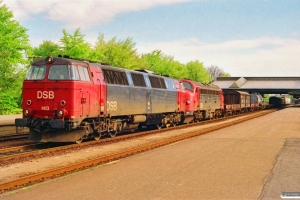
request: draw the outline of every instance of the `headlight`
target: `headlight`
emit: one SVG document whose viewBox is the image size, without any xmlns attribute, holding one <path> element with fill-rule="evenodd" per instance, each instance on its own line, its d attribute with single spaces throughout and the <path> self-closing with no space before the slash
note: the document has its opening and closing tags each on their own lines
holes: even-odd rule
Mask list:
<svg viewBox="0 0 300 200">
<path fill-rule="evenodd" d="M 49 64 L 53 63 L 54 60 L 53 57 L 49 56 L 47 57 L 46 57 L 45 61 L 48 65 Z"/>
<path fill-rule="evenodd" d="M 62 117 L 64 113 L 63 110 L 59 110 L 57 113 L 58 118 L 59 117 Z"/>
<path fill-rule="evenodd" d="M 25 116 L 29 114 L 29 112 L 26 108 L 25 110 L 24 108 L 23 113 Z"/>
<path fill-rule="evenodd" d="M 30 117 L 33 113 L 33 111 L 29 108 L 27 109 L 23 109 L 23 116 L 26 117 Z"/>
<path fill-rule="evenodd" d="M 57 117 L 60 118 L 66 117 L 68 113 L 66 109 L 60 109 L 62 110 L 57 110 Z"/>
</svg>

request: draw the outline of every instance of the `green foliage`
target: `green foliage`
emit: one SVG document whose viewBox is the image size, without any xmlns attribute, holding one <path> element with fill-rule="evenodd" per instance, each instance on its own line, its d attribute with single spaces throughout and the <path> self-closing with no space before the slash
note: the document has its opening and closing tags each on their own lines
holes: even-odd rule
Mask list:
<svg viewBox="0 0 300 200">
<path fill-rule="evenodd" d="M 263 102 L 269 102 L 269 98 L 271 97 L 270 94 L 264 94 L 263 97 Z"/>
<path fill-rule="evenodd" d="M 221 77 L 231 77 L 231 74 L 224 72 L 219 75 Z"/>
<path fill-rule="evenodd" d="M 34 48 L 33 51 L 33 55 L 36 56 L 45 57 L 50 56 L 57 57 L 61 52 L 59 45 L 47 40 L 45 41 L 43 41 L 43 43 L 39 45 L 39 47 Z"/>
<path fill-rule="evenodd" d="M 158 74 L 166 74 L 165 66 L 166 68 L 166 62 L 167 62 L 165 57 L 160 50 L 155 50 L 151 53 L 145 54 L 143 54 L 141 58 L 145 61 L 144 62 L 146 66 L 145 66 L 147 70 L 153 71 L 157 73 Z"/>
<path fill-rule="evenodd" d="M 76 29 L 73 35 L 66 32 L 68 31 L 64 30 L 63 31 L 63 36 L 60 40 L 62 49 L 62 53 L 63 55 L 67 55 L 73 58 L 78 58 L 87 59 L 89 56 L 91 49 L 91 45 L 84 40 L 84 36 L 80 31 L 80 29 Z"/>
<path fill-rule="evenodd" d="M 26 57 L 32 50 L 29 44 L 29 39 L 27 33 L 27 29 L 21 26 L 18 22 L 13 19 L 13 13 L 9 11 L 6 5 L 2 5 L 2 1 L 0 1 L 0 102 L 0 113 L 4 113 L 15 112 L 18 108 L 20 104 L 19 100 L 21 95 L 21 87 L 26 71 L 29 61 Z"/>
<path fill-rule="evenodd" d="M 101 33 L 98 37 L 98 39 L 95 46 L 92 51 L 89 57 L 90 60 L 96 61 L 104 63 L 104 60 L 106 60 L 105 51 L 106 43 L 104 39 L 104 35 L 102 34 Z"/>
<path fill-rule="evenodd" d="M 186 77 L 187 77 L 188 71 L 186 66 L 178 61 L 172 61 L 172 62 L 168 70 L 169 70 L 169 76 L 177 79 L 182 79 Z"/>
<path fill-rule="evenodd" d="M 100 34 L 96 43 L 89 58 L 91 60 L 109 64 L 113 66 L 129 69 L 138 69 L 139 67 L 140 60 L 135 48 L 135 44 L 130 37 L 123 41 L 119 39 L 118 41 L 116 37 L 114 37 L 110 40 L 106 42 L 103 34 Z"/>
<path fill-rule="evenodd" d="M 21 64 L 25 65 L 28 64 L 28 60 L 25 56 L 31 49 L 29 42 L 28 36 L 26 33 L 27 29 L 23 28 L 17 21 L 13 20 L 13 15 L 4 4 L 0 8 L 0 88 L 3 89 L 4 85 L 6 85 L 7 80 L 11 80 L 11 76 L 19 71 L 19 65 Z M 0 1 L 0 5 L 3 3 Z"/>
<path fill-rule="evenodd" d="M 147 54 L 143 54 L 141 57 L 146 69 L 152 71 L 156 72 L 157 74 L 166 75 L 167 75 L 173 78 L 182 78 L 187 77 L 188 73 L 187 69 L 184 64 L 181 63 L 177 61 L 175 61 L 173 57 L 164 55 L 160 50 L 155 50 L 152 52 Z"/>
<path fill-rule="evenodd" d="M 22 109 L 20 107 L 20 99 L 21 99 L 19 94 L 17 94 L 13 91 L 4 91 L 0 92 L 0 113 L 1 115 L 8 114 L 15 114 L 22 113 Z"/>
<path fill-rule="evenodd" d="M 210 81 L 210 75 L 208 71 L 204 68 L 203 63 L 202 63 L 197 60 L 196 61 L 192 61 L 187 63 L 186 65 L 188 72 L 188 78 L 192 80 L 205 83 L 209 83 Z"/>
</svg>

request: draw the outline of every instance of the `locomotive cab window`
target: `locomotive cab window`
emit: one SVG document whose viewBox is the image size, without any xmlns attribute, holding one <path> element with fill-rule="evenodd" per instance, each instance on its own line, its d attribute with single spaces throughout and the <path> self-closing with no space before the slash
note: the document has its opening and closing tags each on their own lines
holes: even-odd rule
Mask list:
<svg viewBox="0 0 300 200">
<path fill-rule="evenodd" d="M 52 65 L 50 68 L 48 78 L 50 80 L 79 80 L 79 76 L 78 71 L 76 66 L 70 65 Z"/>
<path fill-rule="evenodd" d="M 50 80 L 69 80 L 68 66 L 66 65 L 52 65 L 50 68 L 48 78 Z"/>
<path fill-rule="evenodd" d="M 191 91 L 193 91 L 193 87 L 190 83 L 186 82 L 182 82 L 186 90 L 187 89 Z"/>
<path fill-rule="evenodd" d="M 26 76 L 25 80 L 43 80 L 45 78 L 46 66 L 31 66 Z"/>
</svg>

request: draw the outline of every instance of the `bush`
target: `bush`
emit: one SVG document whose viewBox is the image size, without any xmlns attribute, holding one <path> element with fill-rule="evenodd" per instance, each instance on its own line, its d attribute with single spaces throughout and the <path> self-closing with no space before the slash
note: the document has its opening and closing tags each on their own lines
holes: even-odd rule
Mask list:
<svg viewBox="0 0 300 200">
<path fill-rule="evenodd" d="M 20 108 L 18 102 L 19 104 L 19 97 L 14 96 L 13 94 L 6 91 L 0 91 L 0 113 L 1 115 L 8 114 L 18 114 L 22 113 L 22 109 Z"/>
</svg>

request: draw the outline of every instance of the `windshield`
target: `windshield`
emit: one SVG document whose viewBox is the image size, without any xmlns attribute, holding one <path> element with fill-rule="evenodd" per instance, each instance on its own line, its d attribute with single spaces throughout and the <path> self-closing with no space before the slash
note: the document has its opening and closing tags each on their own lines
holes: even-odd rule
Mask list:
<svg viewBox="0 0 300 200">
<path fill-rule="evenodd" d="M 192 91 L 193 91 L 193 87 L 190 83 L 186 82 L 183 82 L 184 87 L 189 90 Z"/>
<path fill-rule="evenodd" d="M 43 80 L 45 78 L 46 66 L 31 66 L 26 76 L 25 80 Z"/>
<path fill-rule="evenodd" d="M 52 65 L 50 68 L 48 78 L 50 80 L 79 80 L 78 70 L 77 70 L 76 66 L 70 65 Z"/>
</svg>

